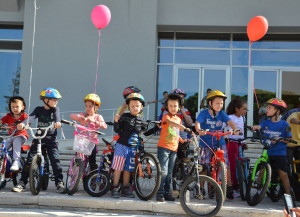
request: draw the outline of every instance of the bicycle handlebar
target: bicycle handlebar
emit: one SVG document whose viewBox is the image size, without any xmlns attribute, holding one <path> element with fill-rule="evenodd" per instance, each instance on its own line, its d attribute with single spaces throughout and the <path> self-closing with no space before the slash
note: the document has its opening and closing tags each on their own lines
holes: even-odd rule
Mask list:
<svg viewBox="0 0 300 217">
<path fill-rule="evenodd" d="M 87 127 L 77 124 L 75 121 L 61 120 L 61 123 L 64 123 L 72 126 L 76 129 L 77 129 L 81 130 L 95 133 L 99 135 L 104 135 L 106 134 L 99 131 L 93 130 Z"/>
<path fill-rule="evenodd" d="M 49 130 L 49 129 L 54 128 L 54 124 L 52 123 L 50 123 L 52 124 L 47 127 L 32 128 L 28 125 L 25 126 L 24 129 L 29 130 L 31 134 L 34 139 L 41 139 L 45 138 Z M 44 134 L 41 136 L 36 136 L 34 132 L 33 131 L 33 130 L 37 130 L 37 133 L 40 134 L 41 134 L 41 131 L 44 130 L 45 130 Z"/>
<path fill-rule="evenodd" d="M 123 120 L 134 124 L 135 128 L 139 126 L 139 127 L 143 127 L 145 129 L 138 130 L 140 129 L 135 129 L 139 132 L 146 132 L 148 129 L 150 124 L 161 124 L 161 122 L 159 121 L 146 120 L 146 121 L 132 119 L 125 117 L 121 117 L 120 120 Z"/>
</svg>

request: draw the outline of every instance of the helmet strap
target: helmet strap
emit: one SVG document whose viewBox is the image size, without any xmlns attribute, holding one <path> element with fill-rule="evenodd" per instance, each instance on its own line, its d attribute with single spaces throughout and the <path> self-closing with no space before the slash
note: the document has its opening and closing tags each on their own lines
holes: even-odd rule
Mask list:
<svg viewBox="0 0 300 217">
<path fill-rule="evenodd" d="M 55 109 L 48 104 L 48 103 L 49 101 L 49 99 L 47 98 L 45 98 L 43 100 L 44 104 L 48 106 L 50 110 L 51 109 Z M 48 101 L 48 102 L 44 102 L 46 101 L 44 100 L 47 99 Z"/>
</svg>

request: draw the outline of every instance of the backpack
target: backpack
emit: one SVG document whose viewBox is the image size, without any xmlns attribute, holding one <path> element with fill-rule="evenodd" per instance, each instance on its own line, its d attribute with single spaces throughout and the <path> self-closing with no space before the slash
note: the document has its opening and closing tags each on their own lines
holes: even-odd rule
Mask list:
<svg viewBox="0 0 300 217">
<path fill-rule="evenodd" d="M 300 108 L 294 108 L 296 109 L 292 109 L 290 110 L 281 117 L 281 121 L 282 120 L 286 121 L 291 114 L 295 112 L 300 112 Z"/>
</svg>

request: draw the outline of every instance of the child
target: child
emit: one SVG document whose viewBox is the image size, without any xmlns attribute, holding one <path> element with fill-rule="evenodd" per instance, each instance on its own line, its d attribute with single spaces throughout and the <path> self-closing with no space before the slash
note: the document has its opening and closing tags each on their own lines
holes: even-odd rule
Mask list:
<svg viewBox="0 0 300 217">
<path fill-rule="evenodd" d="M 140 89 L 134 86 L 130 86 L 126 88 L 125 88 L 123 92 L 123 96 L 125 100 L 124 104 L 118 108 L 117 113 L 115 114 L 119 114 L 121 116 L 125 111 L 128 112 L 129 112 L 128 107 L 128 105 L 126 103 L 126 99 L 129 94 L 134 93 L 139 93 L 141 92 Z"/>
<path fill-rule="evenodd" d="M 262 130 L 265 136 L 273 138 L 281 137 L 292 138 L 292 133 L 286 130 L 289 125 L 286 121 L 280 120 L 280 116 L 286 111 L 287 107 L 286 103 L 282 100 L 276 98 L 272 98 L 266 102 L 267 106 L 266 116 L 272 118 L 269 120 L 265 120 L 259 125 L 252 126 L 252 130 Z M 280 141 L 277 145 L 271 146 L 268 150 L 269 162 L 273 170 L 274 169 L 279 169 L 279 174 L 284 186 L 285 191 L 288 195 L 291 192 L 289 179 L 287 173 L 287 157 L 286 153 L 287 145 L 285 141 Z"/>
<path fill-rule="evenodd" d="M 229 117 L 232 121 L 243 134 L 244 134 L 244 130 L 245 116 L 247 112 L 247 102 L 243 100 L 239 97 L 237 97 L 231 101 L 228 106 L 226 112 Z M 228 158 L 230 166 L 231 177 L 232 185 L 234 190 L 238 190 L 238 183 L 236 177 L 236 160 L 239 156 L 239 143 L 234 141 L 230 141 L 228 145 Z M 245 135 L 228 135 L 228 138 L 235 139 L 243 139 Z M 237 196 L 234 197 L 239 197 L 239 192 L 237 191 L 233 193 Z M 245 145 L 242 140 L 243 147 L 247 147 Z M 231 129 L 231 127 L 228 128 Z"/>
<path fill-rule="evenodd" d="M 201 135 L 200 146 L 203 146 L 204 154 L 204 159 L 201 159 L 205 162 L 210 162 L 211 156 L 211 148 L 216 148 L 217 142 L 217 138 L 207 134 L 202 130 L 208 129 L 214 131 L 222 130 L 223 123 L 225 123 L 231 127 L 235 131 L 235 134 L 238 134 L 236 125 L 233 122 L 228 116 L 222 109 L 223 107 L 224 101 L 227 97 L 220 91 L 215 90 L 209 93 L 207 97 L 207 103 L 209 107 L 208 109 L 202 110 L 199 114 L 195 123 L 195 128 L 197 132 Z M 234 198 L 231 183 L 230 175 L 230 171 L 231 170 L 227 169 L 227 186 L 228 184 L 227 190 L 226 197 L 231 200 Z M 226 161 L 227 168 L 230 168 L 227 157 L 227 149 L 225 143 L 224 137 L 221 137 L 220 144 L 222 150 L 224 150 L 224 157 Z M 210 148 L 209 148 L 204 144 L 207 144 Z M 211 145 L 214 144 L 214 147 Z"/>
<path fill-rule="evenodd" d="M 82 113 L 76 114 L 72 113 L 70 116 L 71 119 L 79 122 L 80 124 L 81 125 L 86 126 L 84 125 L 89 125 L 89 127 L 95 130 L 99 128 L 103 129 L 107 129 L 107 126 L 102 116 L 98 114 L 97 113 L 97 109 L 98 110 L 101 104 L 101 102 L 100 97 L 96 94 L 90 93 L 92 94 L 89 94 L 84 98 L 85 106 L 86 113 Z M 96 162 L 96 154 L 97 150 L 96 146 L 95 146 L 90 156 L 89 157 L 89 162 L 91 171 L 96 169 L 98 168 Z"/>
<path fill-rule="evenodd" d="M 165 200 L 174 202 L 175 198 L 171 196 L 170 189 L 171 180 L 174 166 L 176 158 L 178 146 L 179 141 L 183 143 L 183 142 L 187 142 L 179 136 L 179 129 L 184 130 L 190 130 L 181 124 L 181 119 L 176 115 L 180 110 L 181 106 L 183 105 L 183 101 L 182 97 L 174 93 L 170 93 L 166 101 L 166 111 L 169 113 L 164 114 L 162 118 L 162 127 L 160 137 L 158 144 L 158 159 L 160 163 L 161 167 L 161 183 L 160 187 L 156 196 L 156 200 L 160 202 L 164 202 Z"/>
<path fill-rule="evenodd" d="M 9 99 L 9 107 L 10 113 L 8 113 L 0 120 L 0 124 L 8 124 L 8 126 L 12 127 L 9 131 L 10 136 L 16 128 L 17 124 L 21 122 L 29 116 L 24 112 L 26 107 L 25 102 L 23 98 L 19 96 L 14 96 Z M 27 131 L 22 129 L 23 130 L 17 131 L 16 131 L 12 138 L 11 138 L 6 141 L 7 149 L 11 148 L 11 144 L 13 144 L 13 162 L 11 168 L 10 166 L 10 170 L 14 171 L 18 171 L 20 166 L 21 148 L 22 144 L 24 144 L 28 138 L 28 136 Z"/>
<path fill-rule="evenodd" d="M 121 194 L 122 196 L 132 198 L 136 196 L 131 192 L 129 183 L 130 177 L 130 173 L 134 171 L 135 166 L 136 148 L 138 141 L 138 134 L 134 125 L 134 120 L 142 120 L 140 113 L 145 103 L 144 97 L 138 93 L 130 93 L 126 99 L 126 103 L 129 107 L 130 113 L 125 113 L 121 116 L 118 114 L 115 115 L 114 120 L 114 131 L 119 134 L 120 137 L 117 141 L 115 148 L 114 156 L 112 164 L 112 169 L 114 169 L 113 178 L 113 185 L 111 193 L 113 198 L 119 198 L 120 196 L 118 189 L 121 173 L 123 170 L 123 182 Z"/>
<path fill-rule="evenodd" d="M 57 138 L 57 128 L 61 128 L 61 120 L 59 110 L 57 106 L 58 101 L 61 97 L 60 93 L 56 89 L 52 88 L 47 88 L 42 91 L 40 95 L 40 99 L 44 102 L 44 106 L 40 106 L 35 108 L 33 112 L 30 114 L 29 118 L 25 120 L 21 123 L 16 126 L 20 130 L 24 128 L 26 124 L 30 124 L 34 119 L 38 118 L 38 127 L 46 127 L 50 125 L 54 122 L 54 129 L 49 129 L 49 130 L 46 136 L 42 141 L 43 148 L 46 148 L 52 167 L 55 178 L 55 184 L 57 188 L 57 193 L 65 193 L 65 186 L 64 188 L 62 169 L 60 162 L 59 157 Z M 37 153 L 37 146 L 38 140 L 33 140 L 32 145 L 28 153 L 27 159 L 24 166 L 19 183 L 11 190 L 14 192 L 21 192 L 25 191 L 25 188 L 28 181 L 29 173 L 28 169 L 31 164 L 33 156 Z"/>
</svg>

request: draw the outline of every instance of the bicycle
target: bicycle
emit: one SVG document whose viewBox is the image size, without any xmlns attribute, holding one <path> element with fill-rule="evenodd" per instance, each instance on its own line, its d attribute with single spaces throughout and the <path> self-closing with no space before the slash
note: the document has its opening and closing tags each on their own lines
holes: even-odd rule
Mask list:
<svg viewBox="0 0 300 217">
<path fill-rule="evenodd" d="M 197 217 L 200 216 L 204 216 L 208 217 L 217 215 L 222 207 L 224 199 L 224 195 L 222 190 L 219 184 L 215 180 L 208 176 L 200 175 L 200 173 L 203 169 L 202 165 L 199 163 L 204 152 L 200 148 L 195 133 L 192 133 L 192 143 L 194 146 L 194 153 L 193 160 L 194 164 L 189 174 L 184 181 L 180 189 L 180 203 L 182 208 L 188 215 Z"/>
<path fill-rule="evenodd" d="M 71 161 L 67 174 L 66 183 L 66 190 L 68 195 L 72 195 L 78 191 L 81 181 L 90 173 L 88 165 L 88 158 L 94 148 L 98 143 L 98 140 L 93 133 L 100 135 L 105 135 L 104 133 L 97 131 L 70 121 L 65 120 L 61 120 L 62 123 L 67 124 L 73 126 L 75 131 L 74 134 L 74 144 L 73 149 L 75 152 L 75 154 Z M 79 132 L 78 133 L 77 129 L 82 131 Z"/>
<path fill-rule="evenodd" d="M 117 135 L 113 137 L 113 141 L 109 142 L 103 138 L 102 139 L 106 145 L 107 149 L 103 149 L 102 154 L 101 156 L 98 170 L 93 171 L 87 176 L 85 184 L 85 188 L 88 194 L 94 197 L 99 197 L 104 195 L 111 189 L 112 185 L 112 171 L 113 173 L 111 166 L 113 160 L 114 148 L 113 142 L 118 140 L 119 136 Z"/>
<path fill-rule="evenodd" d="M 23 157 L 20 158 L 20 162 L 21 166 L 20 165 L 19 171 L 11 171 L 10 168 L 12 164 L 13 155 L 12 151 L 9 151 L 9 147 L 7 147 L 6 141 L 11 138 L 12 138 L 15 133 L 17 130 L 16 128 L 11 134 L 6 136 L 4 135 L 0 135 L 0 138 L 2 138 L 2 144 L 0 154 L 0 189 L 5 188 L 7 182 L 12 181 L 14 186 L 16 186 L 19 178 L 18 176 L 19 176 L 23 168 L 25 163 L 24 164 L 25 161 Z M 27 145 L 22 145 L 21 148 L 21 153 L 25 153 L 29 148 L 29 146 Z M 8 130 L 12 128 L 7 126 L 2 126 L 1 125 L 0 130 Z"/>
<path fill-rule="evenodd" d="M 29 130 L 31 134 L 34 139 L 38 140 L 37 147 L 37 152 L 33 157 L 29 172 L 29 181 L 31 193 L 34 195 L 38 195 L 41 189 L 45 191 L 48 187 L 49 181 L 49 177 L 53 182 L 54 180 L 54 176 L 50 173 L 49 168 L 49 160 L 47 154 L 46 149 L 42 148 L 42 144 L 41 140 L 46 137 L 47 134 L 49 129 L 54 128 L 53 122 L 50 126 L 46 127 L 32 128 L 28 125 L 25 126 L 24 129 Z M 34 133 L 33 130 L 37 130 L 37 134 Z M 45 132 L 42 134 L 43 130 Z"/>
<path fill-rule="evenodd" d="M 270 182 L 271 184 L 271 177 L 272 173 L 270 163 L 269 165 L 268 159 L 269 159 L 267 151 L 271 146 L 271 141 L 275 141 L 274 145 L 278 144 L 281 141 L 287 141 L 291 143 L 297 143 L 297 142 L 293 140 L 288 138 L 278 137 L 277 139 L 268 137 L 261 135 L 260 131 L 256 130 L 256 132 L 259 138 L 260 143 L 264 146 L 262 154 L 260 158 L 256 161 L 252 171 L 251 172 L 248 178 L 248 181 L 246 191 L 246 199 L 247 203 L 251 206 L 255 206 L 262 201 L 269 187 L 271 187 Z M 266 142 L 263 142 L 264 137 L 266 140 L 267 138 Z M 278 201 L 281 198 L 279 197 Z"/>
</svg>

